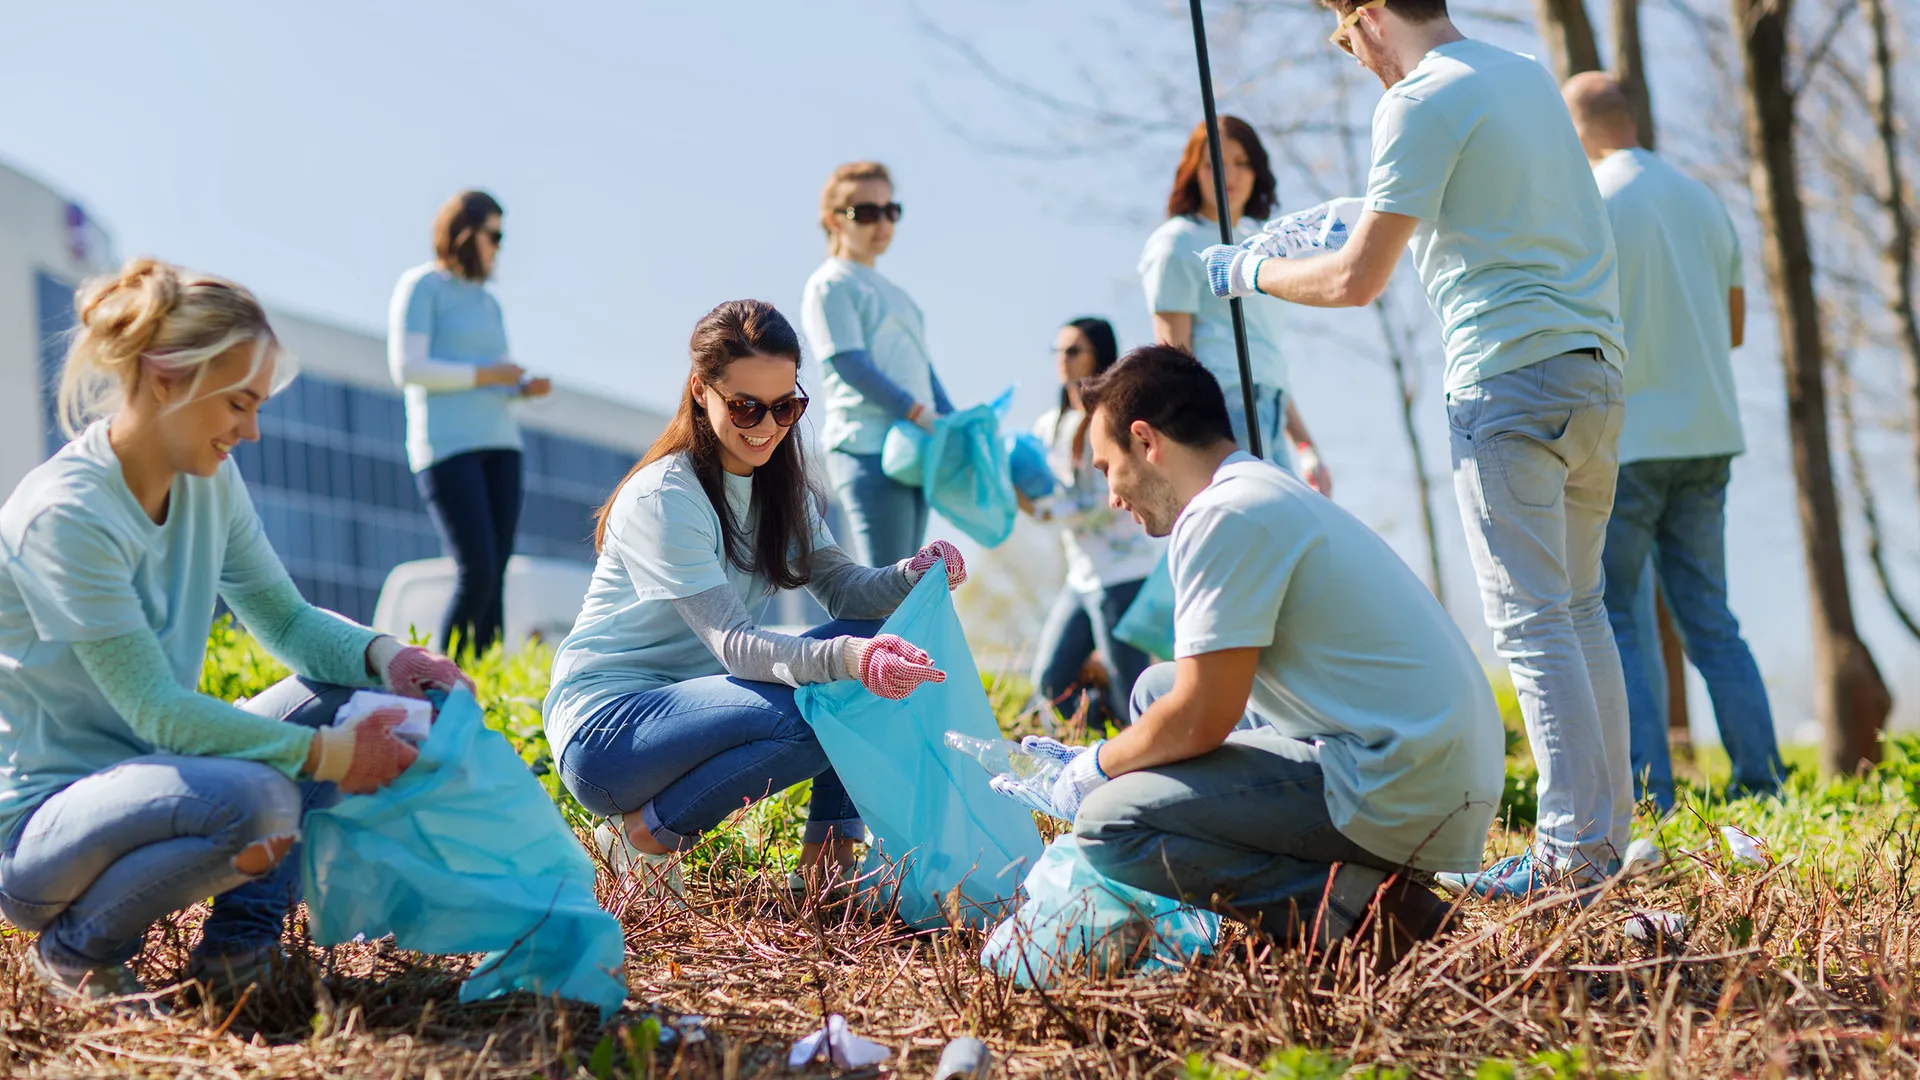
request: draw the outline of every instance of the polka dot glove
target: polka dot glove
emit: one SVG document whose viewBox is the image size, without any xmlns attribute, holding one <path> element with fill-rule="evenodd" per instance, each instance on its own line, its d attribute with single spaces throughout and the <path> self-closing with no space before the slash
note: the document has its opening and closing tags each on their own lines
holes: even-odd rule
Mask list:
<svg viewBox="0 0 1920 1080">
<path fill-rule="evenodd" d="M 450 691 L 456 687 L 463 687 L 472 693 L 475 686 L 451 659 L 417 646 L 402 645 L 394 638 L 383 636 L 376 639 L 368 650 L 369 668 L 381 676 L 383 686 L 392 692 L 406 697 L 425 698 L 427 690 L 434 688 Z"/>
<path fill-rule="evenodd" d="M 886 634 L 871 639 L 852 637 L 846 639 L 843 655 L 848 674 L 878 696 L 892 700 L 903 699 L 924 682 L 944 682 L 947 674 L 931 665 L 929 654 L 896 635 Z"/>
<path fill-rule="evenodd" d="M 938 561 L 944 561 L 947 568 L 950 591 L 967 581 L 967 570 L 963 559 L 958 549 L 948 541 L 936 540 L 924 547 L 914 556 L 904 561 L 902 567 L 911 583 L 916 584 Z"/>
<path fill-rule="evenodd" d="M 1036 785 L 1033 777 L 1023 778 L 1010 774 L 997 775 L 988 782 L 994 791 L 1007 796 L 1037 812 L 1072 822 L 1086 796 L 1108 780 L 1098 764 L 1098 750 L 1104 740 L 1089 747 L 1070 746 L 1049 738 L 1030 736 L 1022 740 L 1021 748 L 1036 757 L 1051 759 L 1060 765 L 1050 782 Z"/>
<path fill-rule="evenodd" d="M 403 709 L 385 708 L 372 711 L 344 727 L 325 727 L 315 732 L 314 740 L 318 748 L 317 762 L 312 772 L 313 780 L 334 782 L 346 794 L 367 794 L 385 787 L 414 763 L 419 754 L 415 748 L 393 733 L 407 717 Z"/>
<path fill-rule="evenodd" d="M 1259 265 L 1267 256 L 1237 246 L 1213 245 L 1198 253 L 1205 266 L 1210 291 L 1218 298 L 1247 297 L 1257 294 L 1257 275 Z"/>
</svg>

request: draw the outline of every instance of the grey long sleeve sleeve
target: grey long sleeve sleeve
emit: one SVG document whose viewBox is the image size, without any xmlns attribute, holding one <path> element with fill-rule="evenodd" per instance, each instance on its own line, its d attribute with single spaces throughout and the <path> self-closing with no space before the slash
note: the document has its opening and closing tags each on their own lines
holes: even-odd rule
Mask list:
<svg viewBox="0 0 1920 1080">
<path fill-rule="evenodd" d="M 915 582 L 908 577 L 904 562 L 883 567 L 868 567 L 856 563 L 838 546 L 827 546 L 812 553 L 807 591 L 836 619 L 882 619 L 890 616 L 911 591 Z"/>
<path fill-rule="evenodd" d="M 741 679 L 780 683 L 794 687 L 855 677 L 856 647 L 864 639 L 848 636 L 819 639 L 796 637 L 767 631 L 754 624 L 733 586 L 723 585 L 672 602 L 684 620 L 730 674 Z"/>
</svg>

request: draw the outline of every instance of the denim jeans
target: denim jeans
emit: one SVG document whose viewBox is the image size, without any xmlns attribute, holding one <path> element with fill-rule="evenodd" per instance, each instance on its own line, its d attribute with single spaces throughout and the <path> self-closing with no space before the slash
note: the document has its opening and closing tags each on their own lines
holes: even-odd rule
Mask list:
<svg viewBox="0 0 1920 1080">
<path fill-rule="evenodd" d="M 1285 396 L 1283 391 L 1256 383 L 1254 390 L 1262 443 L 1262 458 L 1291 471 L 1293 467 L 1291 443 L 1284 434 Z M 1249 447 L 1245 422 L 1244 398 L 1238 382 L 1229 383 L 1223 382 L 1222 386 L 1236 443 L 1244 449 Z"/>
<path fill-rule="evenodd" d="M 1186 901 L 1254 924 L 1284 943 L 1312 932 L 1320 944 L 1343 938 L 1360 920 L 1370 899 L 1397 866 L 1350 841 L 1332 824 L 1325 800 L 1323 775 L 1311 745 L 1262 726 L 1232 732 L 1221 747 L 1185 761 L 1122 775 L 1096 788 L 1082 804 L 1073 830 L 1090 864 L 1112 879 L 1156 894 Z M 1135 684 L 1131 702 L 1133 720 L 1173 687 L 1175 666 L 1167 662 L 1150 667 Z"/>
<path fill-rule="evenodd" d="M 1732 457 L 1717 457 L 1641 461 L 1622 466 L 1605 548 L 1607 608 L 1626 676 L 1633 774 L 1663 812 L 1673 807 L 1674 791 L 1667 729 L 1660 705 L 1666 686 L 1649 682 L 1644 656 L 1646 635 L 1631 600 L 1641 588 L 1650 556 L 1689 657 L 1707 685 L 1719 731 L 1733 764 L 1733 787 L 1739 792 L 1772 793 L 1783 771 L 1765 684 L 1728 603 L 1725 543 L 1725 501 Z"/>
<path fill-rule="evenodd" d="M 855 562 L 869 566 L 885 566 L 913 556 L 922 546 L 928 525 L 930 509 L 923 490 L 900 483 L 884 475 L 881 454 L 856 454 L 834 451 L 828 454 L 828 469 L 838 493 L 850 536 L 841 538 Z"/>
<path fill-rule="evenodd" d="M 522 501 L 522 455 L 518 450 L 475 450 L 452 456 L 415 475 L 416 483 L 431 519 L 456 567 L 455 588 L 436 640 L 451 653 L 457 636 L 460 647 L 482 652 L 501 637 L 504 618 L 503 595 L 507 563 L 512 554 Z"/>
<path fill-rule="evenodd" d="M 1103 705 L 1114 722 L 1123 726 L 1130 721 L 1126 706 L 1134 684 L 1151 661 L 1141 650 L 1111 637 L 1111 630 L 1135 599 L 1144 581 L 1139 580 L 1108 585 L 1097 593 L 1082 593 L 1070 587 L 1062 588 L 1045 622 L 1038 641 L 1031 681 L 1039 698 L 1069 716 L 1079 707 L 1074 697 L 1086 658 L 1097 652 L 1105 664 L 1109 681 Z"/>
<path fill-rule="evenodd" d="M 866 836 L 857 811 L 796 703 L 794 688 L 778 683 L 750 681 L 722 675 L 699 678 L 614 699 L 583 722 L 558 755 L 563 784 L 589 813 L 609 818 L 637 813 L 657 841 L 670 850 L 686 850 L 733 811 L 812 778 L 813 786 L 804 842 L 821 842 L 831 835 L 858 840 Z M 842 620 L 811 629 L 806 637 L 873 636 L 882 625 L 877 621 Z"/>
<path fill-rule="evenodd" d="M 1615 493 L 1618 439 L 1623 413 L 1620 373 L 1589 351 L 1564 354 L 1449 392 L 1448 406 L 1455 485 L 1470 553 L 1498 654 L 1507 661 L 1539 773 L 1535 854 L 1551 868 L 1587 876 L 1604 871 L 1625 851 L 1634 809 L 1624 677 L 1605 606 L 1602 552 Z"/>
<path fill-rule="evenodd" d="M 0 912 L 23 930 L 42 932 L 42 950 L 56 965 L 91 969 L 125 962 L 139 951 L 146 931 L 156 920 L 214 895 L 198 953 L 210 957 L 238 955 L 278 939 L 285 914 L 299 898 L 298 845 L 263 875 L 245 875 L 233 863 L 244 848 L 265 839 L 296 833 L 306 810 L 338 800 L 335 784 L 295 783 L 267 764 L 228 758 L 148 754 L 74 782 L 39 806 L 0 849 Z M 326 723 L 351 689 L 311 686 L 290 678 L 244 706 L 250 711 L 315 728 Z"/>
</svg>

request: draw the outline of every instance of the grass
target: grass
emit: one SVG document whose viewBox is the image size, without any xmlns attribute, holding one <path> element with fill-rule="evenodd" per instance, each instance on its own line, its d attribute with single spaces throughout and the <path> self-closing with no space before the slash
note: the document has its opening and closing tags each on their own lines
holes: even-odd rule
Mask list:
<svg viewBox="0 0 1920 1080">
<path fill-rule="evenodd" d="M 765 800 L 714 832 L 686 860 L 690 906 L 632 895 L 603 874 L 601 898 L 623 921 L 633 1004 L 604 1029 L 590 1011 L 525 997 L 461 1007 L 454 988 L 473 958 L 420 956 L 377 943 L 314 949 L 295 918 L 296 967 L 282 984 L 231 1008 L 178 992 L 171 1021 L 134 1021 L 53 1003 L 25 973 L 26 934 L 0 930 L 0 1075 L 39 1077 L 134 1075 L 426 1077 L 756 1077 L 785 1075 L 785 1048 L 832 1011 L 896 1053 L 877 1075 L 927 1076 L 945 1040 L 972 1033 L 992 1046 L 1006 1077 L 1187 1077 L 1196 1080 L 1427 1076 L 1469 1077 L 1895 1075 L 1920 1074 L 1920 988 L 1915 987 L 1916 825 L 1920 815 L 1920 739 L 1892 742 L 1886 766 L 1871 775 L 1823 783 L 1797 772 L 1779 800 L 1727 804 L 1712 797 L 1713 762 L 1689 778 L 1680 813 L 1641 826 L 1674 856 L 1663 870 L 1621 883 L 1586 910 L 1466 904 L 1458 932 L 1381 978 L 1370 973 L 1367 944 L 1320 957 L 1265 947 L 1230 928 L 1216 954 L 1183 972 L 1136 978 L 1076 977 L 1049 991 L 1021 991 L 979 968 L 977 932 L 915 933 L 788 898 L 780 886 L 796 852 L 805 792 Z M 472 667 L 489 715 L 583 832 L 591 823 L 560 793 L 538 719 L 548 657 L 537 651 L 484 657 Z M 245 637 L 218 629 L 203 686 L 228 698 L 259 691 L 281 673 Z M 204 907 L 157 925 L 137 965 L 152 985 L 176 980 Z M 1514 851 L 1526 842 L 1531 767 L 1521 746 L 1510 763 L 1509 804 L 1489 850 Z M 1681 911 L 1691 923 L 1684 940 L 1636 941 L 1625 932 L 1636 910 Z M 1733 824 L 1768 842 L 1765 865 L 1737 865 L 1720 839 L 1719 826 Z M 1017 680 L 988 680 L 1008 729 L 1033 730 Z"/>
</svg>

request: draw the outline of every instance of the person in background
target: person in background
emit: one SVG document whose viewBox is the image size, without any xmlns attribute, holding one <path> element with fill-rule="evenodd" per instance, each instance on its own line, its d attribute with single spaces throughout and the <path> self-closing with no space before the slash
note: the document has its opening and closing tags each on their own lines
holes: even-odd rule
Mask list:
<svg viewBox="0 0 1920 1080">
<path fill-rule="evenodd" d="M 543 719 L 563 783 L 585 809 L 606 821 L 594 834 L 601 853 L 616 870 L 641 872 L 648 887 L 681 889 L 671 858 L 742 806 L 812 779 L 812 796 L 795 889 L 850 868 L 865 828 L 795 700 L 796 686 L 853 678 L 883 697 L 902 698 L 923 682 L 945 680 L 923 651 L 878 629 L 924 574 L 944 559 L 952 588 L 967 577 L 959 552 L 942 540 L 883 568 L 859 566 L 835 544 L 822 519 L 824 495 L 810 484 L 798 422 L 809 402 L 798 383 L 801 343 L 787 320 L 764 301 L 732 301 L 714 309 L 697 323 L 690 342 L 691 366 L 678 411 L 661 436 L 600 510 L 597 535 L 598 559 L 578 622 L 557 651 Z M 836 620 L 797 637 L 762 630 L 749 617 L 775 590 L 805 587 Z"/>
<path fill-rule="evenodd" d="M 1625 354 L 1612 230 L 1555 79 L 1536 60 L 1464 36 L 1450 20 L 1445 0 L 1321 0 L 1334 20 L 1333 43 L 1378 77 L 1386 90 L 1373 116 L 1372 159 L 1364 208 L 1340 250 L 1304 258 L 1267 257 L 1242 245 L 1208 249 L 1208 280 L 1221 295 L 1264 294 L 1319 307 L 1361 307 L 1377 301 L 1408 250 L 1442 328 L 1455 489 L 1487 623 L 1512 677 L 1539 774 L 1534 845 L 1476 875 L 1438 877 L 1445 887 L 1508 900 L 1548 892 L 1570 901 L 1584 898 L 1625 859 L 1634 811 L 1624 678 L 1603 598 L 1601 555 L 1614 496 Z"/>
<path fill-rule="evenodd" d="M 874 267 L 889 248 L 902 213 L 886 166 L 873 162 L 855 162 L 836 167 L 821 193 L 820 224 L 827 237 L 828 259 L 807 279 L 800 318 L 810 349 L 822 360 L 825 418 L 822 432 L 831 476 L 850 530 L 849 543 L 856 562 L 883 567 L 911 556 L 922 544 L 930 511 L 923 490 L 891 480 L 882 470 L 882 453 L 888 430 L 896 421 L 907 420 L 930 431 L 935 417 L 953 409 L 928 356 L 922 312 L 908 294 Z"/>
<path fill-rule="evenodd" d="M 1633 770 L 1643 798 L 1650 796 L 1664 813 L 1675 800 L 1667 727 L 1644 653 L 1658 647 L 1655 627 L 1641 623 L 1636 603 L 1650 555 L 1689 656 L 1707 684 L 1716 721 L 1733 766 L 1732 788 L 1740 794 L 1776 792 L 1783 772 L 1766 687 L 1727 599 L 1725 504 L 1732 458 L 1745 450 L 1730 354 L 1743 338 L 1744 296 L 1740 245 L 1730 217 L 1710 190 L 1641 146 L 1628 98 L 1616 80 L 1594 71 L 1570 79 L 1562 90 L 1607 208 L 1618 256 L 1622 317 L 1630 362 L 1624 375 L 1625 419 L 1621 430 L 1617 489 L 1604 547 L 1605 601 L 1626 679 Z"/>
<path fill-rule="evenodd" d="M 454 591 L 436 640 L 447 650 L 483 651 L 498 641 L 502 633 L 504 580 L 522 502 L 522 437 L 509 405 L 516 399 L 545 396 L 552 388 L 549 379 L 531 376 L 509 356 L 501 306 L 486 285 L 494 270 L 503 236 L 501 206 L 484 191 L 465 191 L 441 207 L 433 228 L 435 260 L 405 272 L 396 286 L 390 309 L 388 345 L 391 376 L 404 391 L 409 462 L 426 508 L 457 570 Z"/>
<path fill-rule="evenodd" d="M 214 896 L 188 973 L 227 990 L 261 978 L 280 953 L 282 921 L 299 893 L 296 844 L 305 810 L 383 787 L 411 765 L 417 752 L 393 733 L 404 711 L 378 709 L 348 728 L 328 726 L 353 687 L 380 687 L 413 697 L 468 681 L 453 663 L 307 604 L 270 547 L 231 454 L 238 443 L 259 440 L 259 408 L 296 373 L 253 295 L 234 283 L 145 258 L 84 285 L 58 396 L 63 425 L 73 440 L 25 477 L 0 509 L 0 914 L 40 938 L 28 956 L 33 971 L 59 996 L 103 999 L 144 993 L 129 964 L 154 921 Z M 195 692 L 218 601 L 295 674 L 241 708 Z"/>
<path fill-rule="evenodd" d="M 1087 748 L 1029 735 L 1022 746 L 1063 764 L 1046 791 L 1026 789 L 1009 773 L 990 783 L 1037 810 L 1068 820 L 1090 865 L 1116 881 L 1243 919 L 1284 945 L 1326 946 L 1358 934 L 1381 932 L 1383 964 L 1441 931 L 1448 906 L 1405 872 L 1477 868 L 1504 784 L 1504 729 L 1481 664 L 1447 613 L 1393 549 L 1357 519 L 1283 470 L 1240 450 L 1233 441 L 1229 405 L 1213 375 L 1182 350 L 1158 345 L 1134 350 L 1105 374 L 1081 384 L 1094 465 L 1106 476 L 1114 506 L 1128 511 L 1151 535 L 1168 537 L 1176 593 L 1175 662 L 1149 668 L 1132 690 L 1133 725 Z"/>
<path fill-rule="evenodd" d="M 1125 706 L 1135 681 L 1150 663 L 1143 651 L 1113 638 L 1111 632 L 1161 558 L 1165 544 L 1147 534 L 1135 520 L 1111 507 L 1105 478 L 1093 468 L 1087 436 L 1088 419 L 1079 398 L 1078 381 L 1104 373 L 1118 358 L 1115 332 L 1104 318 L 1079 318 L 1059 328 L 1053 350 L 1061 383 L 1059 403 L 1038 419 L 1032 431 L 1047 447 L 1058 491 L 1037 506 L 1022 501 L 1036 518 L 1058 522 L 1068 573 L 1041 632 L 1031 678 L 1037 694 L 1052 708 L 1070 716 L 1079 711 L 1082 671 L 1091 654 L 1104 661 L 1107 678 L 1105 716 L 1124 726 L 1130 718 Z"/>
<path fill-rule="evenodd" d="M 1157 342 L 1187 349 L 1222 383 L 1238 443 L 1247 445 L 1241 375 L 1229 301 L 1212 296 L 1198 253 L 1220 241 L 1219 218 L 1205 122 L 1193 129 L 1177 167 L 1167 205 L 1168 219 L 1149 236 L 1138 266 Z M 1260 296 L 1243 303 L 1244 316 L 1263 456 L 1296 472 L 1320 493 L 1331 496 L 1331 479 L 1292 398 L 1286 362 L 1280 351 L 1282 304 Z M 1274 214 L 1277 185 L 1264 147 L 1251 125 L 1236 117 L 1223 115 L 1219 120 L 1229 213 L 1237 240 L 1256 234 L 1261 221 Z"/>
</svg>

